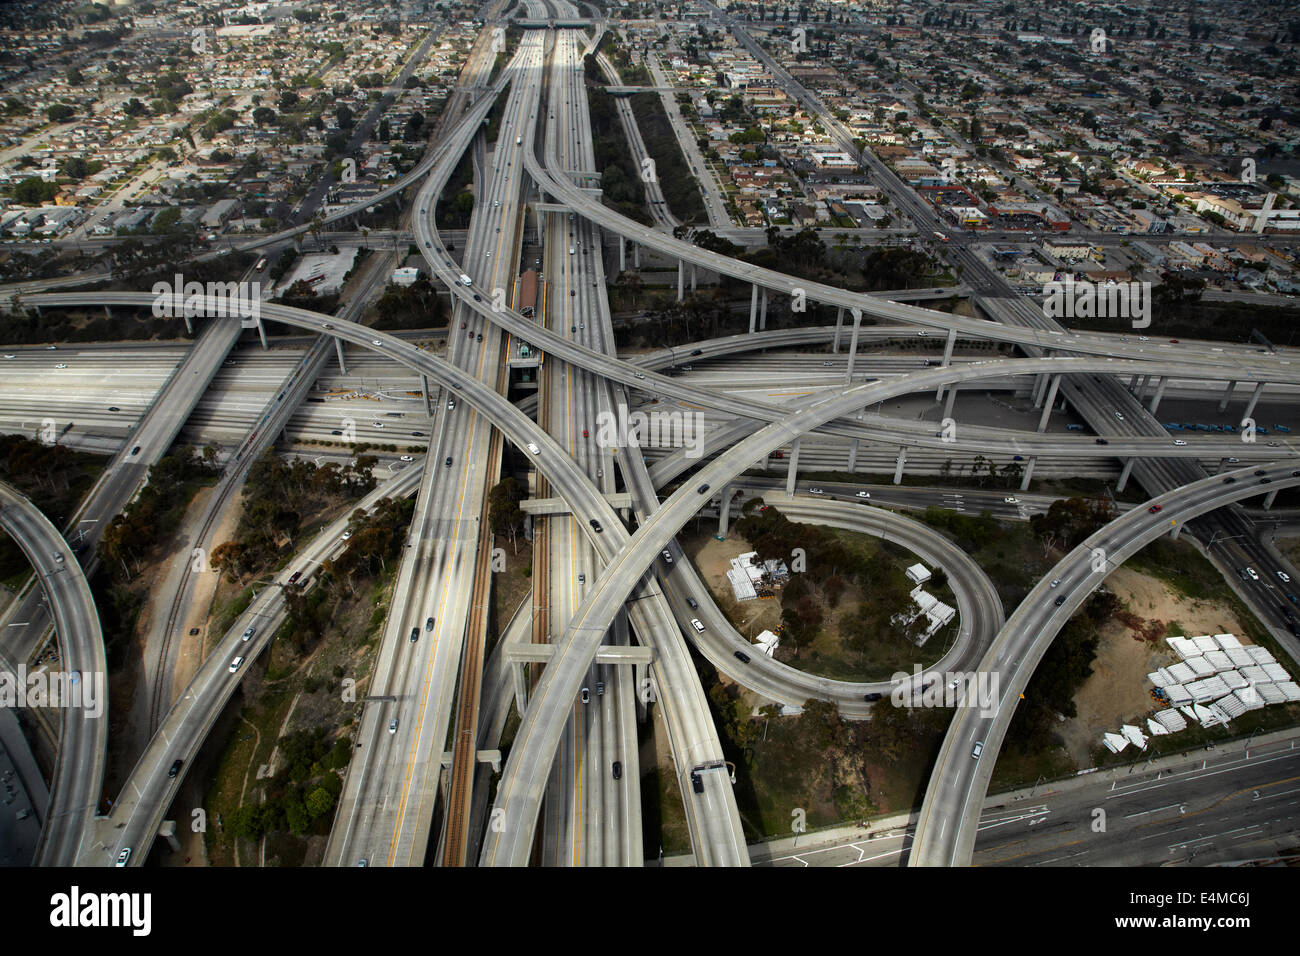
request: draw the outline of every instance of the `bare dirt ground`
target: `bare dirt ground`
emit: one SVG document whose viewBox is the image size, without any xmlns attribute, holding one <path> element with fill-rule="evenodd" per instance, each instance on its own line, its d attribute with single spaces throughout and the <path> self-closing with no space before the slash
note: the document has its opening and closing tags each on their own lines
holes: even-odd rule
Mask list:
<svg viewBox="0 0 1300 956">
<path fill-rule="evenodd" d="M 749 542 L 732 530 L 725 541 L 719 541 L 710 534 L 692 535 L 684 540 L 686 554 L 693 559 L 696 567 L 718 604 L 737 626 L 738 630 L 750 637 L 765 629 L 774 629 L 781 623 L 781 605 L 778 599 L 760 599 L 742 603 L 735 601 L 727 576 L 731 560 L 739 555 L 754 550 Z"/>
<path fill-rule="evenodd" d="M 1179 659 L 1162 639 L 1152 645 L 1136 639 L 1133 631 L 1118 621 L 1113 621 L 1103 631 L 1091 674 L 1074 697 L 1078 715 L 1060 725 L 1066 749 L 1081 769 L 1091 765 L 1090 752 L 1099 745 L 1104 731 L 1116 732 L 1122 723 L 1135 723 L 1159 708 L 1150 696 L 1145 674 Z M 1183 633 L 1190 636 L 1221 633 L 1243 634 L 1242 626 L 1232 610 L 1212 602 L 1179 597 L 1158 579 L 1122 567 L 1107 578 L 1106 584 L 1133 614 L 1148 621 L 1159 620 L 1169 625 L 1170 633 Z"/>
</svg>

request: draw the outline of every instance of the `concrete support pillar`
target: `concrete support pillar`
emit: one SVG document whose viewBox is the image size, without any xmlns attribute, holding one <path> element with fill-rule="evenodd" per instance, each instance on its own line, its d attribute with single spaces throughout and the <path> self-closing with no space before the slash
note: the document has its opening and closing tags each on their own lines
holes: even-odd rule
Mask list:
<svg viewBox="0 0 1300 956">
<path fill-rule="evenodd" d="M 906 446 L 900 446 L 899 452 L 896 463 L 896 467 L 893 482 L 896 485 L 901 484 L 901 479 L 903 474 L 906 457 Z"/>
<path fill-rule="evenodd" d="M 1140 378 L 1136 394 L 1139 404 L 1144 400 L 1145 392 L 1151 377 L 1150 375 L 1144 375 Z"/>
<path fill-rule="evenodd" d="M 433 416 L 433 406 L 430 385 L 427 376 L 422 374 L 421 379 L 422 390 L 425 400 L 426 413 Z"/>
<path fill-rule="evenodd" d="M 639 244 L 633 243 L 634 269 L 639 270 L 640 268 L 640 249 Z"/>
<path fill-rule="evenodd" d="M 851 475 L 855 470 L 859 446 L 859 440 L 855 438 L 851 440 L 847 464 L 847 470 Z"/>
<path fill-rule="evenodd" d="M 256 319 L 256 324 L 261 344 L 264 350 L 268 349 L 268 343 L 263 323 L 259 315 Z"/>
<path fill-rule="evenodd" d="M 1050 376 L 1046 373 L 1041 373 L 1035 376 L 1032 392 L 1033 407 L 1037 409 L 1041 407 L 1048 382 Z"/>
<path fill-rule="evenodd" d="M 509 665 L 512 679 L 516 707 L 520 713 L 525 713 L 527 706 L 528 691 L 527 666 L 526 662 L 514 665 Z"/>
<path fill-rule="evenodd" d="M 677 300 L 679 303 L 683 301 L 684 293 L 684 260 L 679 259 L 678 266 L 677 291 Z"/>
<path fill-rule="evenodd" d="M 837 316 L 835 334 L 833 342 L 833 353 L 838 354 L 844 313 L 844 307 L 837 307 Z"/>
<path fill-rule="evenodd" d="M 1125 460 L 1119 479 L 1116 486 L 1116 491 L 1120 492 L 1124 491 L 1132 470 L 1135 459 L 1131 458 Z"/>
<path fill-rule="evenodd" d="M 103 308 L 104 310 L 105 318 L 111 319 L 112 316 L 111 311 L 111 307 L 108 305 L 104 305 Z M 188 313 L 183 315 L 187 320 L 189 319 Z M 188 320 L 187 322 L 188 327 Z"/>
<path fill-rule="evenodd" d="M 1136 372 L 1131 378 L 1127 389 L 1131 392 L 1136 393 L 1137 386 L 1140 376 Z"/>
<path fill-rule="evenodd" d="M 1020 486 L 1020 491 L 1024 492 L 1029 490 L 1031 480 L 1036 462 L 1036 456 L 1031 456 L 1027 464 L 1024 469 Z"/>
<path fill-rule="evenodd" d="M 749 333 L 752 334 L 756 331 L 756 326 L 758 303 L 758 295 L 759 291 L 757 285 L 753 285 L 751 293 L 751 305 L 749 327 Z"/>
<path fill-rule="evenodd" d="M 693 262 L 691 266 L 690 283 L 690 288 L 693 295 L 696 291 L 697 285 L 697 267 Z"/>
<path fill-rule="evenodd" d="M 1050 386 L 1048 390 L 1047 396 L 1042 406 L 1043 409 L 1039 420 L 1037 432 L 1044 432 L 1050 417 L 1058 390 L 1060 382 L 1061 376 L 1057 374 L 1050 377 Z"/>
<path fill-rule="evenodd" d="M 859 334 L 861 318 L 861 310 L 854 308 L 850 310 L 853 322 L 851 333 L 849 355 L 846 372 L 846 384 L 851 384 L 855 360 Z"/>
<path fill-rule="evenodd" d="M 346 375 L 347 371 L 344 355 L 342 339 L 334 336 L 334 341 L 336 348 L 336 352 L 341 374 Z"/>
<path fill-rule="evenodd" d="M 1228 381 L 1226 387 L 1218 407 L 1218 412 L 1225 412 L 1236 384 L 1236 381 Z"/>
<path fill-rule="evenodd" d="M 955 384 L 949 386 L 941 418 L 945 419 L 952 418 L 957 390 Z"/>
<path fill-rule="evenodd" d="M 796 438 L 793 442 L 787 471 L 786 494 L 793 495 L 797 478 L 797 465 L 800 447 L 800 439 Z"/>
<path fill-rule="evenodd" d="M 727 534 L 729 523 L 729 512 L 732 498 L 735 489 L 728 485 L 724 490 L 721 497 L 719 508 L 719 515 L 718 536 L 723 537 Z"/>
<path fill-rule="evenodd" d="M 1278 492 L 1275 488 L 1267 494 L 1264 499 L 1263 506 L 1264 510 L 1271 510 L 1273 504 Z"/>
<path fill-rule="evenodd" d="M 193 335 L 192 317 L 188 313 L 184 313 L 184 318 L 187 334 Z"/>
<path fill-rule="evenodd" d="M 620 234 L 618 238 L 619 264 L 619 269 L 620 273 L 626 271 L 626 238 Z"/>
<path fill-rule="evenodd" d="M 956 329 L 949 331 L 946 342 L 944 354 L 941 366 L 946 367 L 950 365 L 956 338 Z M 940 385 L 936 393 L 936 401 L 942 400 L 945 386 Z"/>
<path fill-rule="evenodd" d="M 1157 411 L 1165 389 L 1168 379 L 1165 375 L 1158 378 L 1155 391 L 1148 406 L 1149 412 L 1154 415 Z"/>
<path fill-rule="evenodd" d="M 1265 382 L 1258 382 L 1254 389 L 1243 414 L 1243 419 L 1250 418 L 1253 414 L 1259 399 L 1265 387 Z"/>
<path fill-rule="evenodd" d="M 759 318 L 759 330 L 765 330 L 766 326 L 766 319 L 768 300 L 768 290 L 764 287 L 762 291 Z"/>
</svg>

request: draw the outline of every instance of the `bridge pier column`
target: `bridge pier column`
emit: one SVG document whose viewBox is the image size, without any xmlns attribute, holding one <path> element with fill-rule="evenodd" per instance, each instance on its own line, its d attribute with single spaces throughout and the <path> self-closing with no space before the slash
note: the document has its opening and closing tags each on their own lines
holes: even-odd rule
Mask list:
<svg viewBox="0 0 1300 956">
<path fill-rule="evenodd" d="M 800 447 L 800 439 L 796 438 L 792 444 L 790 457 L 787 470 L 786 495 L 793 495 L 797 477 L 797 465 Z"/>
<path fill-rule="evenodd" d="M 942 367 L 950 366 L 956 338 L 956 329 L 949 331 L 945 345 L 945 349 L 942 361 Z M 945 386 L 940 385 L 936 393 L 936 401 L 942 400 Z"/>
<path fill-rule="evenodd" d="M 719 516 L 718 535 L 723 537 L 727 534 L 729 526 L 729 513 L 732 495 L 734 494 L 734 488 L 728 485 L 723 491 L 720 502 L 719 511 Z"/>
<path fill-rule="evenodd" d="M 837 308 L 837 315 L 835 335 L 833 341 L 833 354 L 838 354 L 840 342 L 840 337 L 843 323 L 844 307 L 841 306 Z"/>
<path fill-rule="evenodd" d="M 1218 406 L 1218 412 L 1225 412 L 1236 384 L 1236 381 L 1229 381 L 1226 386 L 1224 393 Z"/>
<path fill-rule="evenodd" d="M 1143 375 L 1140 379 L 1136 393 L 1136 397 L 1139 403 L 1143 401 L 1145 393 L 1151 377 L 1150 375 Z"/>
<path fill-rule="evenodd" d="M 1263 504 L 1264 511 L 1271 510 L 1273 504 L 1278 492 L 1275 488 L 1266 495 Z"/>
<path fill-rule="evenodd" d="M 268 348 L 268 343 L 263 323 L 261 317 L 257 316 L 255 321 L 262 347 L 266 351 Z"/>
<path fill-rule="evenodd" d="M 1125 488 L 1131 473 L 1135 459 L 1130 458 L 1125 460 L 1119 479 L 1116 486 L 1116 492 L 1122 492 Z"/>
<path fill-rule="evenodd" d="M 426 413 L 432 417 L 433 411 L 432 397 L 429 382 L 427 376 L 422 374 L 421 379 L 422 391 L 425 399 Z"/>
<path fill-rule="evenodd" d="M 1044 432 L 1050 417 L 1059 387 L 1061 377 L 1059 374 L 1051 375 L 1051 380 L 1046 399 L 1042 404 L 1042 413 L 1039 420 L 1037 432 Z"/>
<path fill-rule="evenodd" d="M 519 664 L 510 666 L 511 675 L 515 699 L 516 707 L 520 713 L 525 713 L 527 706 L 528 692 L 527 663 Z"/>
<path fill-rule="evenodd" d="M 1258 382 L 1254 389 L 1243 414 L 1243 418 L 1250 418 L 1253 414 L 1259 399 L 1261 396 L 1265 386 L 1265 382 Z"/>
<path fill-rule="evenodd" d="M 697 267 L 693 262 L 691 266 L 690 283 L 690 289 L 693 294 L 696 292 L 697 284 Z"/>
<path fill-rule="evenodd" d="M 853 323 L 851 333 L 849 355 L 846 373 L 846 384 L 851 384 L 855 361 L 861 320 L 861 310 L 852 307 L 851 312 Z"/>
<path fill-rule="evenodd" d="M 618 237 L 619 263 L 619 269 L 620 273 L 626 271 L 626 238 L 620 234 Z"/>
<path fill-rule="evenodd" d="M 903 475 L 906 456 L 906 446 L 900 446 L 899 453 L 897 459 L 893 482 L 896 485 L 901 484 L 901 480 Z"/>
<path fill-rule="evenodd" d="M 756 331 L 756 326 L 758 302 L 758 287 L 756 284 L 752 286 L 749 331 L 751 335 Z"/>
<path fill-rule="evenodd" d="M 638 243 L 633 243 L 634 270 L 640 270 L 640 247 Z"/>
<path fill-rule="evenodd" d="M 1041 407 L 1049 376 L 1047 373 L 1039 373 L 1035 378 L 1031 394 L 1034 409 Z"/>
<path fill-rule="evenodd" d="M 679 303 L 683 301 L 684 293 L 684 260 L 679 259 L 678 266 L 677 291 L 677 300 Z"/>
<path fill-rule="evenodd" d="M 1165 389 L 1168 379 L 1165 375 L 1158 378 L 1155 391 L 1148 406 L 1149 412 L 1154 415 L 1157 411 Z"/>
<path fill-rule="evenodd" d="M 187 334 L 193 335 L 193 329 L 192 318 L 187 311 L 184 315 L 184 318 Z"/>
<path fill-rule="evenodd" d="M 768 300 L 768 290 L 763 287 L 759 316 L 759 331 L 765 330 L 766 326 L 766 319 Z"/>
<path fill-rule="evenodd" d="M 951 418 L 952 416 L 957 390 L 955 383 L 951 383 L 948 387 L 947 395 L 944 406 L 941 418 L 946 419 Z"/>
<path fill-rule="evenodd" d="M 847 467 L 847 471 L 852 474 L 855 470 L 859 446 L 859 440 L 855 438 L 851 440 L 850 449 L 848 454 Z"/>
<path fill-rule="evenodd" d="M 1136 372 L 1131 378 L 1127 389 L 1132 393 L 1136 393 L 1138 381 L 1140 377 Z"/>
<path fill-rule="evenodd" d="M 1024 470 L 1019 490 L 1023 492 L 1028 491 L 1036 462 L 1037 456 L 1031 456 Z"/>
<path fill-rule="evenodd" d="M 336 353 L 341 374 L 346 375 L 347 371 L 344 355 L 342 339 L 334 336 L 334 343 L 336 347 Z"/>
</svg>

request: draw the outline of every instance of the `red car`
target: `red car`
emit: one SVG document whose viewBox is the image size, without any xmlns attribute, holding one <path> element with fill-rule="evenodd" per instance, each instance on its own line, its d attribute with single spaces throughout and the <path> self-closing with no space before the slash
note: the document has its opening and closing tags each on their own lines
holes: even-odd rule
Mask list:
<svg viewBox="0 0 1300 956">
<path fill-rule="evenodd" d="M 589 437 L 589 433 L 587 429 L 584 429 L 582 434 L 584 438 L 588 438 Z"/>
<path fill-rule="evenodd" d="M 1158 505 L 1153 505 L 1148 508 L 1149 513 L 1156 513 L 1162 511 L 1162 506 L 1157 504 Z"/>
<path fill-rule="evenodd" d="M 772 456 L 776 459 L 783 459 L 785 454 L 781 451 L 775 451 Z"/>
<path fill-rule="evenodd" d="M 1179 344 L 1179 340 L 1177 339 L 1171 339 L 1169 340 L 1171 344 Z"/>
<path fill-rule="evenodd" d="M 288 580 L 288 584 L 293 584 L 297 582 L 300 578 L 302 574 L 301 570 L 292 574 Z"/>
<path fill-rule="evenodd" d="M 467 326 L 466 322 L 462 321 L 460 328 L 464 330 Z"/>
</svg>

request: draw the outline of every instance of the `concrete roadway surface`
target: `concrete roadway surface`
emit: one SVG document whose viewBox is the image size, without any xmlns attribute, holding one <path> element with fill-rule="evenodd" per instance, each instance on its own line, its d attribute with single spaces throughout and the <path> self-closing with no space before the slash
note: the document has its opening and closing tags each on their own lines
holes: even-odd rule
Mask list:
<svg viewBox="0 0 1300 956">
<path fill-rule="evenodd" d="M 981 662 L 978 670 L 999 676 L 999 701 L 994 715 L 971 707 L 959 707 L 940 749 L 916 826 L 916 839 L 908 865 L 953 866 L 970 862 L 979 815 L 998 754 L 1021 694 L 1058 631 L 1113 570 L 1148 543 L 1204 513 L 1275 487 L 1284 488 L 1300 485 L 1300 458 L 1255 469 L 1240 469 L 1230 474 L 1237 481 L 1227 485 L 1221 476 L 1207 478 L 1154 498 L 1148 508 L 1135 508 L 1111 522 L 1073 550 L 1033 588 L 1010 617 Z M 972 754 L 976 742 L 983 747 L 978 758 Z M 1253 471 L 1263 471 L 1266 484 Z M 1059 587 L 1051 588 L 1051 580 L 1059 580 Z"/>
<path fill-rule="evenodd" d="M 625 600 L 675 535 L 708 499 L 699 496 L 715 494 L 747 468 L 793 438 L 849 410 L 891 398 L 901 389 L 926 389 L 1001 373 L 1010 365 L 1027 372 L 1048 369 L 1065 372 L 1104 371 L 1120 375 L 1146 364 L 1112 359 L 1056 358 L 997 360 L 959 368 L 937 368 L 918 372 L 904 385 L 894 382 L 852 387 L 839 396 L 828 396 L 739 442 L 706 465 L 644 524 L 595 582 L 559 644 L 560 649 L 538 685 L 503 773 L 496 806 L 505 810 L 502 831 L 490 834 L 484 844 L 483 865 L 525 865 L 546 775 L 555 752 L 565 702 L 572 699 L 603 635 Z"/>
<path fill-rule="evenodd" d="M 320 564 L 345 548 L 342 536 L 354 512 L 371 509 L 383 497 L 400 497 L 414 492 L 422 469 L 411 468 L 378 487 L 323 530 L 280 571 L 218 641 L 166 716 L 128 777 L 108 816 L 95 816 L 92 823 L 93 843 L 89 838 L 80 844 L 77 865 L 112 865 L 122 849 L 131 848 L 130 866 L 143 866 L 158 831 L 189 766 L 238 685 L 279 628 L 284 618 L 283 590 L 293 572 L 302 571 L 298 586 L 309 587 Z M 178 808 L 178 826 L 190 823 L 190 808 Z M 167 773 L 176 759 L 182 761 L 181 771 L 174 778 Z M 241 637 L 248 626 L 256 628 L 253 637 L 246 642 Z M 236 656 L 244 659 L 236 670 L 229 669 Z"/>
<path fill-rule="evenodd" d="M 996 589 L 981 568 L 943 535 L 918 522 L 875 506 L 764 492 L 762 499 L 792 520 L 837 527 L 882 538 L 905 547 L 930 566 L 943 568 L 956 595 L 959 614 L 957 634 L 945 641 L 945 650 L 930 649 L 938 658 L 925 673 L 973 669 L 1004 623 L 1004 613 Z M 716 605 L 707 587 L 686 557 L 677 553 L 673 565 L 661 565 L 673 606 L 689 637 L 703 656 L 721 672 L 756 693 L 785 704 L 801 706 L 810 698 L 834 701 L 843 717 L 868 718 L 874 705 L 863 700 L 868 693 L 883 693 L 887 698 L 894 685 L 887 679 L 859 682 L 827 679 L 769 658 L 731 625 Z M 700 619 L 706 630 L 697 634 L 689 619 Z M 733 656 L 738 650 L 749 655 L 750 663 L 743 663 Z M 685 598 L 690 597 L 699 606 L 691 608 Z"/>
<path fill-rule="evenodd" d="M 169 449 L 201 395 L 212 380 L 242 331 L 238 320 L 213 319 L 201 333 L 180 364 L 158 392 L 144 417 L 109 463 L 77 513 L 69 521 L 66 532 L 84 561 L 87 573 L 93 573 L 98 561 L 95 549 L 108 525 L 134 497 L 149 470 Z M 6 620 L 28 622 L 25 627 L 6 626 L 0 634 L 0 654 L 13 661 L 25 660 L 35 653 L 50 623 L 43 610 L 26 600 L 8 611 Z"/>
<path fill-rule="evenodd" d="M 74 552 L 55 527 L 27 498 L 0 482 L 0 526 L 15 541 L 31 563 L 54 616 L 54 626 L 59 639 L 61 673 L 67 682 L 59 692 L 72 695 L 61 702 L 62 724 L 48 807 L 43 812 L 41 838 L 34 863 L 49 866 L 68 866 L 74 864 L 85 821 L 96 809 L 104 774 L 108 720 L 107 675 L 106 655 L 97 610 L 88 584 Z"/>
<path fill-rule="evenodd" d="M 1204 866 L 1270 858 L 1295 850 L 1300 797 L 1294 781 L 1300 776 L 1300 733 L 1293 729 L 1145 761 L 1136 753 L 1132 763 L 987 797 L 981 812 L 973 860 L 975 866 Z M 902 813 L 872 821 L 868 828 L 844 827 L 771 842 L 754 851 L 755 866 L 834 867 L 857 866 L 899 867 L 907 860 L 912 837 L 912 814 Z"/>
</svg>

